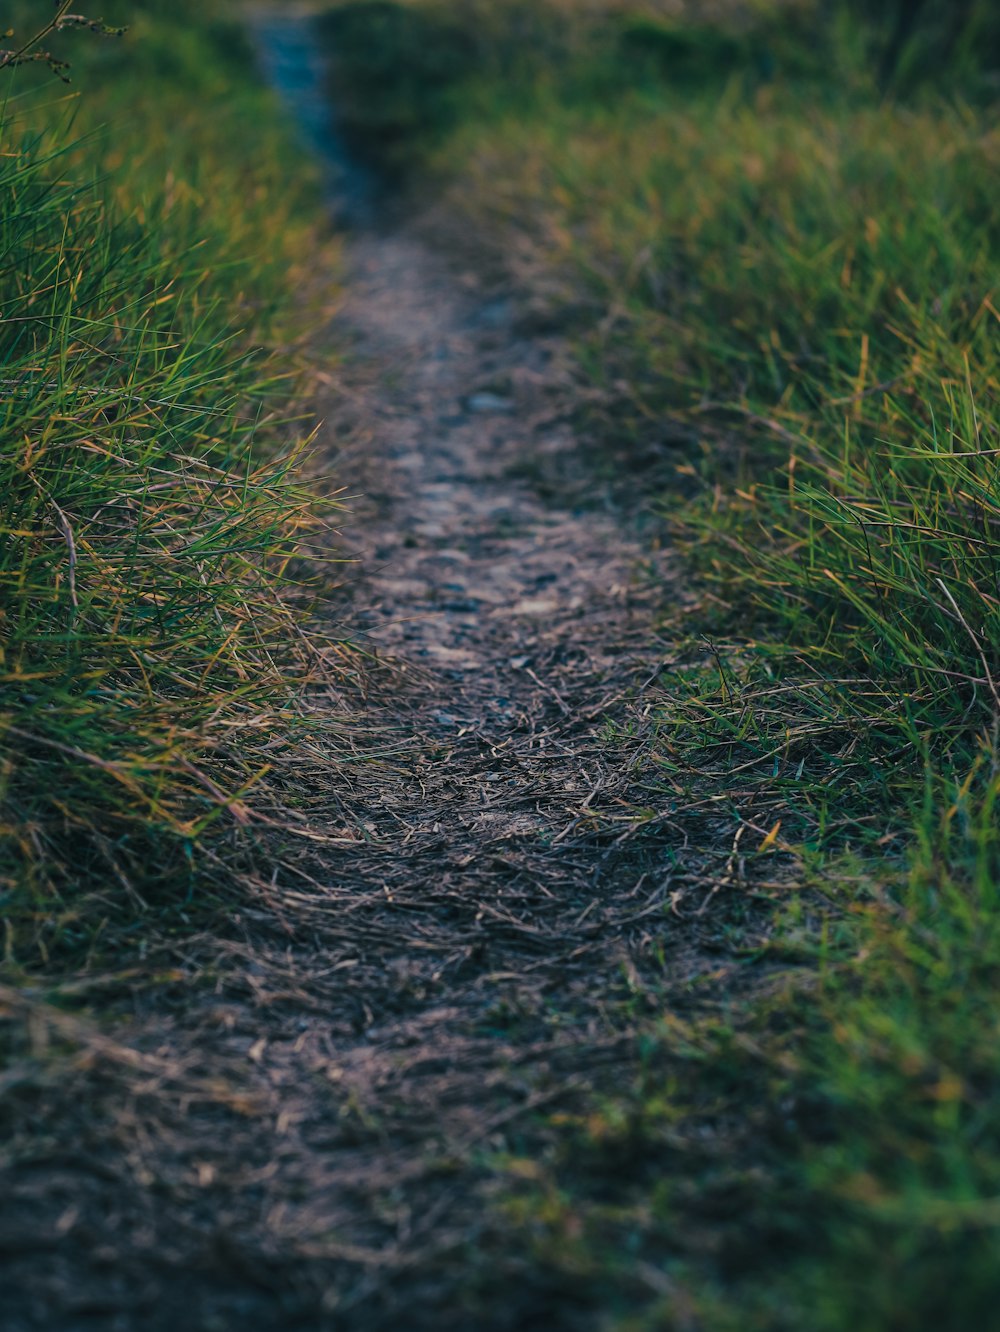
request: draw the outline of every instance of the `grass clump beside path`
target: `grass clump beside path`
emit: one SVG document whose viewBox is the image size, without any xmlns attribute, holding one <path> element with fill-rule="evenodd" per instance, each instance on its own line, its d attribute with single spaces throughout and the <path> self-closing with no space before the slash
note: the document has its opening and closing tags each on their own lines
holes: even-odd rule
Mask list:
<svg viewBox="0 0 1000 1332">
<path fill-rule="evenodd" d="M 587 429 L 667 517 L 697 576 L 701 604 L 667 626 L 679 646 L 662 682 L 651 827 L 709 799 L 749 857 L 782 853 L 799 867 L 780 896 L 769 979 L 756 1000 L 703 1027 L 656 1026 L 637 1082 L 576 1123 L 554 1123 L 546 1159 L 512 1163 L 508 1220 L 553 1278 L 584 1290 L 618 1328 L 965 1329 L 992 1326 L 1000 1287 L 1000 1157 L 998 753 L 1000 718 L 1000 316 L 1000 150 L 996 114 L 1000 32 L 992 5 L 926 4 L 908 29 L 902 7 L 588 4 L 441 6 L 346 5 L 360 59 L 341 46 L 339 80 L 393 55 L 380 30 L 446 23 L 459 58 L 444 86 L 436 70 L 425 119 L 372 132 L 457 181 L 448 198 L 522 277 L 563 299 L 577 347 Z"/>
<path fill-rule="evenodd" d="M 105 927 L 164 904 L 196 901 L 204 890 L 212 856 L 224 871 L 237 834 L 258 822 L 254 793 L 302 726 L 301 690 L 317 663 L 302 647 L 300 596 L 289 570 L 317 522 L 317 505 L 295 475 L 300 448 L 275 414 L 291 393 L 281 325 L 290 308 L 289 271 L 317 246 L 309 227 L 315 186 L 256 81 L 246 35 L 223 8 L 174 2 L 106 16 L 133 25 L 122 41 L 65 33 L 55 51 L 73 61 L 71 89 L 40 68 L 5 70 L 0 191 L 0 332 L 3 428 L 0 474 L 0 788 L 3 801 L 0 890 L 9 964 L 13 969 L 87 943 Z M 38 25 L 38 5 L 22 4 L 12 17 L 18 37 Z"/>
</svg>

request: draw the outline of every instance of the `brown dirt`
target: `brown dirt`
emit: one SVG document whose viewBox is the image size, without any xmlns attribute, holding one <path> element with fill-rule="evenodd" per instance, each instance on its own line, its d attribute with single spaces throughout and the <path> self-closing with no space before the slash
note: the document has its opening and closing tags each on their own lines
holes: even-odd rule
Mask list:
<svg viewBox="0 0 1000 1332">
<path fill-rule="evenodd" d="M 651 790 L 642 718 L 667 648 L 654 634 L 655 601 L 676 586 L 667 556 L 654 556 L 583 483 L 565 410 L 567 375 L 558 341 L 520 334 L 516 301 L 433 252 L 416 226 L 359 236 L 347 248 L 347 294 L 330 336 L 349 356 L 337 369 L 326 436 L 338 479 L 362 480 L 368 492 L 347 535 L 361 557 L 351 613 L 374 655 L 366 721 L 374 739 L 367 759 L 331 775 L 330 847 L 259 863 L 247 896 L 224 930 L 167 949 L 174 971 L 107 1006 L 100 1024 L 38 1003 L 30 1016 L 34 1061 L 6 1149 L 0 1248 L 5 1329 L 419 1329 L 590 1328 L 600 1314 L 526 1256 L 494 1202 L 512 1159 L 545 1154 L 546 1116 L 636 1075 L 636 1033 L 650 1013 L 697 1002 L 699 977 L 734 973 L 702 908 L 738 870 L 732 850 L 694 851 L 691 826 Z M 634 807 L 654 801 L 661 816 L 637 831 Z M 605 719 L 631 724 L 634 734 L 609 743 Z M 47 1052 L 64 1047 L 66 1055 L 44 1087 Z M 10 1013 L 27 1000 L 3 996 Z"/>
</svg>

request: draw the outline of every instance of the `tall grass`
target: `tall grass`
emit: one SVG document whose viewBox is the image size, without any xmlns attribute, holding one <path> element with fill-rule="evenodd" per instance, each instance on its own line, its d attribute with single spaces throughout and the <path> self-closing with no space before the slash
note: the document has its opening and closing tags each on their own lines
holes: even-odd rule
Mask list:
<svg viewBox="0 0 1000 1332">
<path fill-rule="evenodd" d="M 584 345 L 585 366 L 609 404 L 603 428 L 647 456 L 678 438 L 695 439 L 694 474 L 703 488 L 692 495 L 692 455 L 676 457 L 686 496 L 671 508 L 674 524 L 714 595 L 714 611 L 701 628 L 736 636 L 756 629 L 768 669 L 844 681 L 823 694 L 849 728 L 903 742 L 914 751 L 918 787 L 925 747 L 969 764 L 996 711 L 997 570 L 997 313 L 993 302 L 1000 217 L 990 187 L 998 163 L 995 132 L 955 111 L 854 108 L 803 113 L 797 95 L 769 91 L 751 104 L 634 104 L 611 112 L 554 114 L 544 125 L 507 122 L 474 155 L 478 192 L 514 228 L 522 195 L 543 200 L 527 239 L 535 254 L 585 285 L 599 318 Z M 504 180 L 503 195 L 485 184 Z"/>
<path fill-rule="evenodd" d="M 78 99 L 24 71 L 3 72 L 8 98 L 0 130 L 0 366 L 3 424 L 0 476 L 0 787 L 3 803 L 0 881 L 9 952 L 25 961 L 32 942 L 50 952 L 153 903 L 198 898 L 204 866 L 201 850 L 264 818 L 254 807 L 254 788 L 302 728 L 301 692 L 316 667 L 299 630 L 305 602 L 290 565 L 320 521 L 318 505 L 295 475 L 302 446 L 277 415 L 292 390 L 290 357 L 276 354 L 292 300 L 287 271 L 316 246 L 309 219 L 315 183 L 289 145 L 266 95 L 257 89 L 247 42 L 236 23 L 184 6 L 147 6 L 124 43 L 73 48 Z"/>
</svg>

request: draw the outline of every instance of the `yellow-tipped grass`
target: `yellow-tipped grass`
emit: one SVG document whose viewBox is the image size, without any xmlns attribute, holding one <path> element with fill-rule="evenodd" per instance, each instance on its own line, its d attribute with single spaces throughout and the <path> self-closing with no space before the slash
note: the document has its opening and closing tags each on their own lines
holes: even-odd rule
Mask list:
<svg viewBox="0 0 1000 1332">
<path fill-rule="evenodd" d="M 288 270 L 314 249 L 312 170 L 295 159 L 266 94 L 257 90 L 245 38 L 233 21 L 148 6 L 123 43 L 72 46 L 78 102 L 27 73 L 6 75 L 14 92 L 0 128 L 0 371 L 4 442 L 0 457 L 0 790 L 3 802 L 0 891 L 11 948 L 40 936 L 50 949 L 152 899 L 181 901 L 200 892 L 201 848 L 268 821 L 254 800 L 262 776 L 291 753 L 306 720 L 301 697 L 319 658 L 302 637 L 301 559 L 320 521 L 318 503 L 295 475 L 303 446 L 276 415 L 293 390 L 290 357 L 274 355 L 279 320 L 291 311 Z M 93 920 L 79 916 L 85 899 L 101 906 Z"/>
</svg>

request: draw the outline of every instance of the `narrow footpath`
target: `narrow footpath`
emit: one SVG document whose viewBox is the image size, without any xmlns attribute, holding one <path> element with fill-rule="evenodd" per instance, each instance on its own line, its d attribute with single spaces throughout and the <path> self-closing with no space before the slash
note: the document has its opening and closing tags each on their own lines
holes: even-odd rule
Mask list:
<svg viewBox="0 0 1000 1332">
<path fill-rule="evenodd" d="M 427 217 L 399 225 L 357 227 L 346 243 L 344 298 L 329 338 L 341 357 L 324 430 L 338 482 L 365 491 L 344 531 L 360 560 L 350 619 L 375 659 L 365 721 L 389 754 L 331 774 L 330 845 L 303 861 L 257 868 L 258 899 L 236 915 L 231 939 L 193 942 L 189 968 L 217 976 L 213 984 L 141 999 L 128 1084 L 80 1070 L 89 1148 L 19 1181 L 23 1255 L 5 1329 L 277 1332 L 288 1328 L 463 1332 L 597 1328 L 600 1316 L 531 1260 L 513 1219 L 495 1205 L 504 1180 L 544 1158 L 550 1121 L 636 1074 L 638 1027 L 711 971 L 715 981 L 731 967 L 701 906 L 719 886 L 728 856 L 689 852 L 685 828 L 662 817 L 638 831 L 634 811 L 654 799 L 643 714 L 669 647 L 655 637 L 655 606 L 675 585 L 668 555 L 653 556 L 586 484 L 565 406 L 566 372 L 558 340 L 530 332 L 513 293 L 498 291 L 429 242 Z"/>
</svg>

